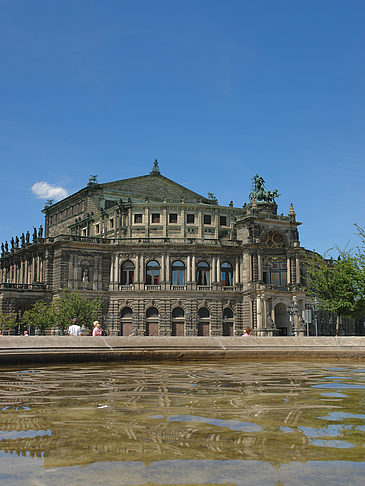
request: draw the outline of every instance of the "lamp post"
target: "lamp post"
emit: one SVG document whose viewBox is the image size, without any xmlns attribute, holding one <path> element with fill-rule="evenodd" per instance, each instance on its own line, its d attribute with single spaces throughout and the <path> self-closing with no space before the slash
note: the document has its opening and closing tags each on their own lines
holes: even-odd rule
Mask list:
<svg viewBox="0 0 365 486">
<path fill-rule="evenodd" d="M 315 328 L 315 333 L 317 337 L 318 335 L 318 324 L 317 317 L 318 301 L 316 297 L 314 298 L 313 309 L 313 317 Z"/>
</svg>

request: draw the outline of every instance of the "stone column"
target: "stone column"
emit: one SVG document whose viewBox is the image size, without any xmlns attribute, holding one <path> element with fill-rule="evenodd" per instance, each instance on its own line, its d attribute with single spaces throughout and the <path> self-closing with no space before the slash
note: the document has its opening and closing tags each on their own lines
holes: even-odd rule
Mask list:
<svg viewBox="0 0 365 486">
<path fill-rule="evenodd" d="M 214 255 L 212 259 L 211 270 L 211 284 L 213 284 L 217 282 L 216 275 L 216 258 Z"/>
<path fill-rule="evenodd" d="M 235 267 L 234 278 L 234 284 L 239 284 L 240 282 L 240 272 L 239 257 L 236 257 Z"/>
<path fill-rule="evenodd" d="M 160 278 L 160 282 L 161 284 L 165 284 L 166 282 L 166 265 L 165 261 L 166 259 L 166 255 L 162 254 L 161 257 L 161 261 Z"/>
<path fill-rule="evenodd" d="M 113 289 L 118 289 L 120 281 L 119 275 L 120 273 L 119 264 L 120 266 L 119 258 L 119 254 L 116 254 L 114 260 L 114 265 L 113 284 Z"/>
<path fill-rule="evenodd" d="M 258 281 L 262 281 L 263 279 L 263 272 L 262 261 L 262 257 L 261 253 L 258 253 L 257 256 L 258 274 Z"/>
<path fill-rule="evenodd" d="M 168 235 L 168 218 L 167 209 L 165 208 L 163 208 L 162 213 L 162 220 L 163 230 L 162 235 L 163 237 L 167 237 Z"/>
<path fill-rule="evenodd" d="M 252 282 L 253 280 L 253 256 L 251 252 L 248 256 L 248 260 L 249 266 L 248 271 L 249 269 L 249 281 Z"/>
<path fill-rule="evenodd" d="M 170 255 L 167 255 L 166 258 L 166 283 L 170 284 L 171 283 L 170 278 Z"/>
<path fill-rule="evenodd" d="M 196 282 L 196 258 L 194 254 L 192 257 L 191 279 L 191 282 L 194 283 Z"/>
<path fill-rule="evenodd" d="M 109 288 L 113 290 L 114 288 L 114 273 L 115 257 L 113 254 L 111 257 L 110 271 L 109 284 Z"/>
<path fill-rule="evenodd" d="M 144 217 L 145 219 L 145 238 L 147 238 L 149 237 L 150 219 L 149 209 L 146 205 Z"/>
<path fill-rule="evenodd" d="M 296 283 L 299 284 L 300 284 L 300 264 L 298 256 L 296 256 L 296 261 L 295 259 L 296 265 Z"/>
<path fill-rule="evenodd" d="M 140 286 L 140 289 L 143 289 L 144 287 L 144 255 L 140 255 L 139 258 L 140 262 L 139 260 L 140 265 L 139 268 Z"/>
<path fill-rule="evenodd" d="M 221 282 L 220 273 L 220 258 L 218 255 L 216 263 L 216 279 L 217 283 L 220 283 Z"/>
<path fill-rule="evenodd" d="M 290 284 L 291 284 L 291 266 L 290 257 L 287 257 L 287 283 Z"/>
<path fill-rule="evenodd" d="M 187 257 L 186 274 L 186 283 L 189 284 L 191 283 L 191 258 L 190 253 Z"/>
<path fill-rule="evenodd" d="M 260 297 L 257 297 L 256 301 L 257 307 L 257 314 L 256 312 L 257 320 L 257 327 L 258 335 L 262 335 L 263 319 L 262 311 L 263 313 L 262 305 L 262 301 Z"/>
</svg>

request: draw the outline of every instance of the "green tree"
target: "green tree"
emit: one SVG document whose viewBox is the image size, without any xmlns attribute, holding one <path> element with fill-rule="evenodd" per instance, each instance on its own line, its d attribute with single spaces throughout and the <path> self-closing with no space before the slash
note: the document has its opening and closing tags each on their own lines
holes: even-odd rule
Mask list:
<svg viewBox="0 0 365 486">
<path fill-rule="evenodd" d="M 44 301 L 36 301 L 31 308 L 25 311 L 22 317 L 22 324 L 29 325 L 35 327 L 39 332 L 39 333 L 43 335 L 46 329 L 56 325 L 56 322 L 54 314 L 50 305 L 45 303 Z"/>
<path fill-rule="evenodd" d="M 93 322 L 97 317 L 101 308 L 102 303 L 100 299 L 89 299 L 76 292 L 67 292 L 60 297 L 55 299 L 52 303 L 52 310 L 58 327 L 59 327 L 65 331 L 71 324 L 73 318 L 77 318 L 79 326 L 92 329 Z"/>
<path fill-rule="evenodd" d="M 0 310 L 0 329 L 3 330 L 5 329 L 8 330 L 17 326 L 16 315 L 13 313 L 4 313 Z"/>
<path fill-rule="evenodd" d="M 359 255 L 350 250 L 339 250 L 339 255 L 337 259 L 331 259 L 327 260 L 315 253 L 313 253 L 305 258 L 306 270 L 306 289 L 309 295 L 317 298 L 320 308 L 336 313 L 337 318 L 336 327 L 336 335 L 339 335 L 341 317 L 345 316 L 350 317 L 355 317 L 365 311 L 365 303 L 364 268 L 360 262 Z"/>
</svg>

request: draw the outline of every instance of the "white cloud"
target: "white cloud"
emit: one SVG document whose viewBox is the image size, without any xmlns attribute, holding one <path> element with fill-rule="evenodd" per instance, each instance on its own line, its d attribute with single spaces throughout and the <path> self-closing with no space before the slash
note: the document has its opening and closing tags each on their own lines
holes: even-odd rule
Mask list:
<svg viewBox="0 0 365 486">
<path fill-rule="evenodd" d="M 44 181 L 41 181 L 34 184 L 31 189 L 36 196 L 41 199 L 53 199 L 58 201 L 66 197 L 68 194 L 67 190 L 61 187 L 50 184 Z"/>
</svg>

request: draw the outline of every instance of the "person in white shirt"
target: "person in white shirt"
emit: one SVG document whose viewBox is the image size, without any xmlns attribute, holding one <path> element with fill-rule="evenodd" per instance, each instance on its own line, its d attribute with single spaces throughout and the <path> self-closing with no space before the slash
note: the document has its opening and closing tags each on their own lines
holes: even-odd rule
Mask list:
<svg viewBox="0 0 365 486">
<path fill-rule="evenodd" d="M 68 331 L 69 336 L 78 336 L 82 335 L 81 331 L 81 327 L 77 324 L 77 318 L 73 318 L 72 320 L 72 324 L 73 325 L 69 326 Z"/>
</svg>

